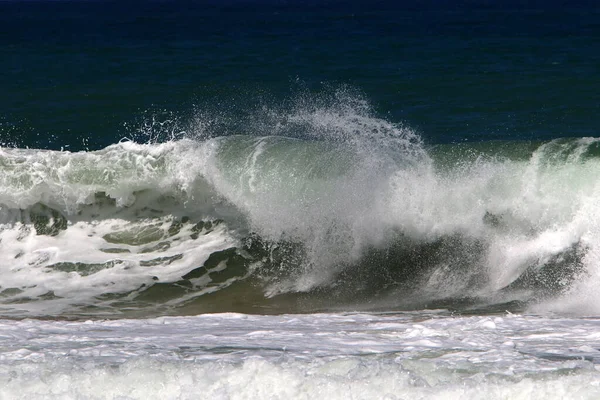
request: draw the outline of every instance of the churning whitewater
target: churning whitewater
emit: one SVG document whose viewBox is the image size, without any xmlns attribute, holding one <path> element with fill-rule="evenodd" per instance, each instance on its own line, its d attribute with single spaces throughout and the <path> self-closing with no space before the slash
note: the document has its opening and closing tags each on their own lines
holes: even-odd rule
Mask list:
<svg viewBox="0 0 600 400">
<path fill-rule="evenodd" d="M 97 151 L 71 152 L 3 147 L 0 151 L 0 313 L 4 316 L 139 316 L 195 314 L 216 311 L 260 313 L 432 308 L 468 310 L 544 310 L 597 314 L 597 297 L 593 291 L 600 279 L 599 187 L 596 178 L 600 169 L 599 140 L 589 138 L 535 142 L 508 142 L 427 146 L 413 130 L 373 116 L 366 104 L 342 98 L 335 106 L 299 108 L 284 115 L 265 111 L 250 135 L 216 136 L 189 135 L 161 143 L 138 144 L 127 140 Z"/>
<path fill-rule="evenodd" d="M 364 314 L 310 314 L 273 316 L 238 314 L 207 314 L 198 316 L 106 321 L 0 321 L 0 337 L 9 339 L 14 346 L 0 353 L 0 397 L 19 399 L 41 398 L 70 399 L 195 399 L 200 398 L 223 399 L 313 399 L 322 396 L 329 399 L 558 399 L 571 398 L 594 399 L 600 394 L 600 379 L 596 365 L 600 357 L 599 321 L 592 319 L 557 318 L 553 319 L 516 315 L 456 317 L 421 310 L 413 313 L 368 315 Z"/>
</svg>

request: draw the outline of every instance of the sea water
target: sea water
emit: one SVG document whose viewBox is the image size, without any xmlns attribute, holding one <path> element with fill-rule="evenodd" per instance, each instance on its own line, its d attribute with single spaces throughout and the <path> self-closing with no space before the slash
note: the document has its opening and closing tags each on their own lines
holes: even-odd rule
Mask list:
<svg viewBox="0 0 600 400">
<path fill-rule="evenodd" d="M 599 398 L 599 354 L 600 214 L 600 141 L 596 138 L 599 106 L 597 6 L 590 4 L 443 3 L 434 0 L 413 5 L 390 2 L 147 2 L 131 3 L 68 1 L 0 2 L 0 273 L 0 398 L 130 399 L 247 398 L 464 399 Z"/>
<path fill-rule="evenodd" d="M 548 318 L 516 315 L 459 317 L 438 311 L 378 314 L 334 313 L 269 316 L 238 314 L 209 314 L 191 317 L 164 317 L 147 319 L 103 321 L 4 321 L 0 327 L 0 335 L 9 346 L 2 345 L 2 398 L 216 398 L 220 399 L 269 398 L 401 399 L 564 398 L 596 398 L 600 392 L 598 320 L 592 319 Z"/>
</svg>

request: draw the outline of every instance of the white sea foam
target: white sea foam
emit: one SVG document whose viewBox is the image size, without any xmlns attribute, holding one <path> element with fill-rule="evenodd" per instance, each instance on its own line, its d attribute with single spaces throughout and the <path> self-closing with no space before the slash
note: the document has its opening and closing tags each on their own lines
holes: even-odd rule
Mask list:
<svg viewBox="0 0 600 400">
<path fill-rule="evenodd" d="M 71 322 L 51 321 L 0 321 L 0 334 L 4 341 L 0 353 L 0 397 L 7 398 L 186 399 L 199 398 L 238 399 L 307 399 L 311 398 L 396 399 L 476 399 L 537 398 L 542 399 L 596 398 L 600 393 L 600 372 L 596 366 L 600 359 L 597 319 L 556 319 L 530 316 L 454 317 L 436 313 L 395 315 L 333 314 L 266 316 L 227 314 L 136 320 Z"/>
<path fill-rule="evenodd" d="M 182 276 L 204 263 L 212 253 L 237 245 L 236 240 L 228 234 L 224 226 L 219 226 L 194 240 L 189 239 L 191 226 L 187 226 L 174 236 L 166 237 L 165 233 L 173 222 L 171 217 L 134 223 L 119 219 L 110 219 L 94 222 L 76 222 L 58 236 L 36 235 L 35 230 L 24 229 L 24 225 L 18 223 L 13 229 L 0 231 L 0 238 L 4 244 L 0 262 L 3 267 L 0 273 L 0 282 L 3 288 L 9 288 L 8 293 L 3 293 L 6 303 L 3 307 L 5 313 L 21 315 L 55 315 L 92 305 L 97 307 L 110 306 L 111 302 L 98 299 L 105 295 L 132 292 L 144 285 L 151 285 L 157 282 L 174 282 L 180 280 Z M 139 236 L 148 235 L 156 236 L 155 240 L 140 245 L 107 243 L 105 235 L 130 231 Z M 154 246 L 160 249 L 152 252 L 146 250 Z M 18 292 L 10 293 L 10 288 L 19 288 Z M 197 297 L 203 292 L 198 289 Z"/>
</svg>

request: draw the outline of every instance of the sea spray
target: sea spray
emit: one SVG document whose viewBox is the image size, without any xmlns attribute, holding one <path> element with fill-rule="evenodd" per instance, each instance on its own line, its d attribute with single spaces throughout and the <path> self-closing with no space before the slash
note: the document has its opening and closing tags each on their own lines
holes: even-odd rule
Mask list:
<svg viewBox="0 0 600 400">
<path fill-rule="evenodd" d="M 513 304 L 506 307 L 552 304 L 557 310 L 587 290 L 580 289 L 596 275 L 595 248 L 598 155 L 596 139 L 427 146 L 412 129 L 377 116 L 363 97 L 343 88 L 316 97 L 304 93 L 279 106 L 263 106 L 245 114 L 245 130 L 224 136 L 215 135 L 233 120 L 222 115 L 202 126 L 198 121 L 206 112 L 197 115 L 177 140 L 139 144 L 126 140 L 96 151 L 77 152 L 6 148 L 0 149 L 2 240 L 2 308 L 4 314 L 43 313 L 78 315 L 100 313 L 189 313 L 238 310 L 307 311 L 334 308 L 492 307 L 496 304 Z M 173 129 L 173 124 L 153 123 L 147 136 L 160 137 L 152 129 Z"/>
</svg>

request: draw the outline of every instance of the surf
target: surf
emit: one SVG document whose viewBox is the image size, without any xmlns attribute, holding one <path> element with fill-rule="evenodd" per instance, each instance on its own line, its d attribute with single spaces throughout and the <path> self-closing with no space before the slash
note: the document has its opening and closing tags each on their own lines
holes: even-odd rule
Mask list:
<svg viewBox="0 0 600 400">
<path fill-rule="evenodd" d="M 269 313 L 348 309 L 359 310 L 446 308 L 469 310 L 502 308 L 597 313 L 592 290 L 597 281 L 598 139 L 560 139 L 544 142 L 499 142 L 427 145 L 413 129 L 377 116 L 364 99 L 340 90 L 325 100 L 300 98 L 282 108 L 260 108 L 247 122 L 247 131 L 234 134 L 207 133 L 199 113 L 183 136 L 145 143 L 122 141 L 99 150 L 74 152 L 2 147 L 0 151 L 0 312 L 5 316 L 138 316 L 233 311 Z"/>
</svg>

